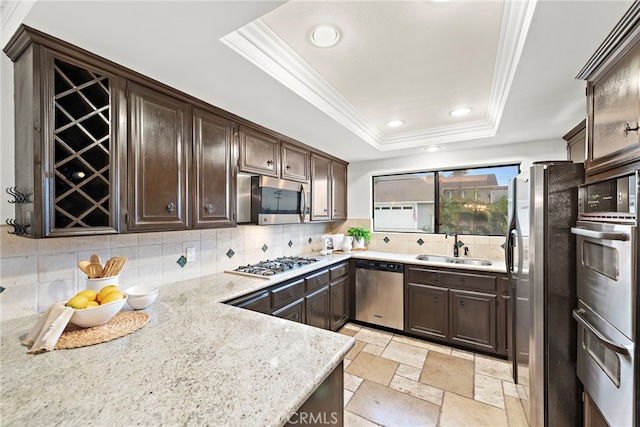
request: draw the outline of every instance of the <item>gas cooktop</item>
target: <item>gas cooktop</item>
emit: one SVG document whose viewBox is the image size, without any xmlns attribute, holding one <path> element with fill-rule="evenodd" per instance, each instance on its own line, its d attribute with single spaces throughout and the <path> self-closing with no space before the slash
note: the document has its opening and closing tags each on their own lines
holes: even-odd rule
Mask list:
<svg viewBox="0 0 640 427">
<path fill-rule="evenodd" d="M 229 272 L 236 273 L 245 274 L 253 276 L 267 277 L 282 273 L 301 267 L 320 261 L 316 258 L 312 258 L 289 256 L 259 262 L 251 265 L 241 266 Z"/>
</svg>

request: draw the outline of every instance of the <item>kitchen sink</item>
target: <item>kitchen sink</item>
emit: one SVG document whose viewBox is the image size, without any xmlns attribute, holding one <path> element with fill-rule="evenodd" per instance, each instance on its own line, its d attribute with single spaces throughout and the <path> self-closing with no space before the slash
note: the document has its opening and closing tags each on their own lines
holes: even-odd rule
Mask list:
<svg viewBox="0 0 640 427">
<path fill-rule="evenodd" d="M 455 258 L 455 257 L 444 256 L 434 255 L 418 255 L 415 259 L 422 261 L 448 263 L 468 265 L 487 266 L 492 265 L 492 261 L 484 259 Z"/>
<path fill-rule="evenodd" d="M 448 263 L 452 263 L 454 262 L 454 258 L 445 256 L 429 255 L 418 255 L 415 259 L 422 261 L 437 262 Z"/>
</svg>

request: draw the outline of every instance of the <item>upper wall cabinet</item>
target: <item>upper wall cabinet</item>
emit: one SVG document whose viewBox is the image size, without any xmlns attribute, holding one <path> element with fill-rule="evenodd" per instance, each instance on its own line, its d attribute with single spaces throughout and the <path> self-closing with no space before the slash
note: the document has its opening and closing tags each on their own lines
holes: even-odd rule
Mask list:
<svg viewBox="0 0 640 427">
<path fill-rule="evenodd" d="M 16 223 L 26 226 L 26 234 L 32 237 L 62 236 L 118 232 L 119 200 L 114 190 L 118 187 L 125 166 L 118 160 L 122 146 L 119 142 L 117 129 L 119 109 L 117 101 L 123 87 L 123 80 L 91 62 L 49 49 L 37 43 L 31 43 L 24 31 L 19 31 L 4 51 L 14 61 L 15 111 L 15 189 L 27 196 L 26 203 L 16 203 Z"/>
<path fill-rule="evenodd" d="M 240 126 L 239 153 L 239 171 L 244 172 L 276 177 L 279 177 L 280 153 L 280 147 L 278 139 L 247 126 Z"/>
<path fill-rule="evenodd" d="M 311 157 L 311 221 L 342 220 L 347 219 L 347 165 L 312 152 Z"/>
<path fill-rule="evenodd" d="M 193 149 L 194 154 L 191 183 L 192 187 L 191 196 L 195 203 L 193 210 L 193 222 L 194 228 L 231 227 L 236 225 L 235 211 L 236 199 L 236 177 L 234 165 L 234 137 L 237 133 L 235 124 L 230 120 L 201 109 L 193 109 Z"/>
<path fill-rule="evenodd" d="M 129 135 L 128 166 L 128 199 L 129 215 L 128 228 L 132 231 L 166 229 L 178 230 L 189 228 L 189 210 L 187 192 L 187 178 L 191 149 L 191 140 L 189 130 L 189 109 L 187 104 L 160 92 L 131 82 L 128 87 Z"/>
<path fill-rule="evenodd" d="M 640 113 L 640 2 L 635 2 L 580 73 L 577 78 L 587 80 L 587 133 L 586 180 L 591 182 L 636 169 L 640 161 L 640 139 L 639 135 Z"/>
<path fill-rule="evenodd" d="M 310 153 L 307 149 L 283 142 L 281 144 L 281 178 L 303 182 L 308 182 L 310 177 L 309 169 L 310 165 Z"/>
</svg>

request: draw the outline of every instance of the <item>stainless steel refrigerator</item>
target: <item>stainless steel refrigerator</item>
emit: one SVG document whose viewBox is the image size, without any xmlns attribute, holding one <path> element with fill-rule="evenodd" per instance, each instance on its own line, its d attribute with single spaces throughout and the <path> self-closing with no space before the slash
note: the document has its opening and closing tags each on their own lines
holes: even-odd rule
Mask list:
<svg viewBox="0 0 640 427">
<path fill-rule="evenodd" d="M 583 183 L 584 168 L 582 163 L 560 162 L 539 162 L 519 174 L 509 185 L 509 229 L 506 241 L 506 258 L 514 323 L 510 358 L 513 362 L 514 380 L 528 389 L 529 401 L 522 400 L 531 426 L 561 426 L 582 425 L 581 387 L 576 375 L 576 324 L 571 314 L 577 303 L 575 267 L 575 238 L 570 231 L 577 218 L 578 185 Z"/>
</svg>

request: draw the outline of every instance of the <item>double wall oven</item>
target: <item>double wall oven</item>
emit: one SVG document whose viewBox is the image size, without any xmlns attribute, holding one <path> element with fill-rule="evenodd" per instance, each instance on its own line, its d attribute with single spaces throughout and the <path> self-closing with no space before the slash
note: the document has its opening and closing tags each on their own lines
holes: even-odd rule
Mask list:
<svg viewBox="0 0 640 427">
<path fill-rule="evenodd" d="M 596 184 L 585 185 L 580 188 L 580 210 L 578 222 L 571 232 L 576 235 L 577 265 L 577 286 L 578 306 L 572 313 L 578 326 L 577 361 L 577 373 L 587 395 L 587 399 L 597 407 L 599 414 L 609 426 L 631 426 L 640 424 L 639 401 L 638 337 L 638 224 L 637 220 L 638 172 L 631 175 Z"/>
</svg>

